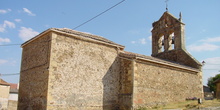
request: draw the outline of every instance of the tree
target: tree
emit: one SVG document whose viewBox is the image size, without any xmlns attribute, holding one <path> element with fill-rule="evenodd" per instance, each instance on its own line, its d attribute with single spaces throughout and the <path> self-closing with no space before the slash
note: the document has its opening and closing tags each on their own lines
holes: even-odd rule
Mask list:
<svg viewBox="0 0 220 110">
<path fill-rule="evenodd" d="M 208 80 L 208 84 L 207 84 L 211 91 L 217 92 L 216 91 L 216 84 L 214 84 L 214 80 L 215 81 L 218 79 L 220 79 L 220 74 L 218 74 L 214 77 L 210 77 Z"/>
</svg>

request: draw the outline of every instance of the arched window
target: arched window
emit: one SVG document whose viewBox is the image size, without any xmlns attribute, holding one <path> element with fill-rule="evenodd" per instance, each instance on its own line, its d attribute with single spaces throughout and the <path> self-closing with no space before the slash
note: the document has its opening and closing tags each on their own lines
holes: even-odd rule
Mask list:
<svg viewBox="0 0 220 110">
<path fill-rule="evenodd" d="M 162 33 L 159 37 L 158 42 L 158 53 L 159 53 L 164 51 L 164 35 Z"/>
<path fill-rule="evenodd" d="M 174 38 L 175 40 L 174 32 L 172 32 L 169 34 L 168 41 L 169 44 L 168 45 L 168 50 L 173 50 L 175 45 L 174 44 Z"/>
</svg>

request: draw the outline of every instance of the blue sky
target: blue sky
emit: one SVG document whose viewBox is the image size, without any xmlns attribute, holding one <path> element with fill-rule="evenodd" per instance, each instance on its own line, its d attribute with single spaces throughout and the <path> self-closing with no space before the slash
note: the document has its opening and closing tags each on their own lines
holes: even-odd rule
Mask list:
<svg viewBox="0 0 220 110">
<path fill-rule="evenodd" d="M 68 28 L 72 29 L 91 18 L 102 12 L 112 6 L 121 1 L 122 0 L 42 0 L 0 0 L 0 52 L 1 50 L 0 59 L 0 74 L 5 74 L 0 77 L 8 82 L 13 83 L 19 83 L 19 75 L 5 75 L 7 74 L 20 73 L 21 55 L 22 50 L 19 45 L 15 45 L 5 46 L 9 44 L 20 44 L 49 28 Z M 166 10 L 165 0 L 125 0 L 124 2 L 88 23 L 76 29 L 76 30 L 101 36 L 120 44 L 126 46 L 125 50 L 128 51 L 151 56 L 151 35 L 152 23 L 158 20 Z M 171 14 L 178 18 L 181 11 L 182 13 L 182 17 L 185 24 L 186 46 L 187 50 L 200 62 L 205 61 L 206 63 L 203 69 L 203 83 L 206 84 L 209 77 L 214 76 L 219 73 L 220 67 L 220 9 L 220 0 L 168 0 L 168 9 Z"/>
</svg>

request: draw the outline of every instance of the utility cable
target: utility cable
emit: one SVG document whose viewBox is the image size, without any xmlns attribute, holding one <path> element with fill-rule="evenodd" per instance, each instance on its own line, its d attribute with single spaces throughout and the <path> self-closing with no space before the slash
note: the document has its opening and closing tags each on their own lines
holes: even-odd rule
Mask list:
<svg viewBox="0 0 220 110">
<path fill-rule="evenodd" d="M 10 76 L 15 75 L 19 75 L 21 73 L 12 73 L 10 74 L 0 74 L 0 76 Z"/>
<path fill-rule="evenodd" d="M 126 0 L 123 0 L 121 1 L 107 9 L 99 14 L 86 21 L 79 25 L 73 28 L 74 30 L 86 24 L 96 18 L 107 12 L 120 4 Z"/>
<path fill-rule="evenodd" d="M 0 44 L 0 46 L 15 46 L 15 45 L 20 45 L 21 46 L 22 44 Z M 32 44 L 40 44 L 40 43 L 45 43 L 45 42 L 48 42 L 52 40 L 45 40 L 46 41 L 34 42 Z M 53 40 L 53 39 L 52 39 Z"/>
<path fill-rule="evenodd" d="M 105 13 L 114 8 L 126 0 L 123 0 L 121 1 L 107 9 L 95 16 L 88 20 L 77 26 L 73 28 L 74 30 L 84 25 L 98 17 Z M 4 44 L 0 45 L 1 46 L 9 46 L 20 45 L 22 44 Z"/>
<path fill-rule="evenodd" d="M 204 64 L 207 65 L 220 65 L 220 64 Z"/>
<path fill-rule="evenodd" d="M 20 45 L 22 44 L 0 44 L 0 46 L 11 46 Z"/>
</svg>

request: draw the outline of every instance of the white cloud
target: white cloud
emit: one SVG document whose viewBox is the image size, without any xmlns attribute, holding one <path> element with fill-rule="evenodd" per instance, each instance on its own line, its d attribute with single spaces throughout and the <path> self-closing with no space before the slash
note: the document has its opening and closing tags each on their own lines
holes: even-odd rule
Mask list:
<svg viewBox="0 0 220 110">
<path fill-rule="evenodd" d="M 212 44 L 204 43 L 201 45 L 189 45 L 188 48 L 190 51 L 194 51 L 198 52 L 203 51 L 212 51 L 216 50 L 220 48 L 220 46 L 214 45 Z"/>
<path fill-rule="evenodd" d="M 11 42 L 10 39 L 6 38 L 0 38 L 0 43 L 4 42 L 7 43 Z"/>
<path fill-rule="evenodd" d="M 220 42 L 220 37 L 212 37 L 214 38 L 209 38 L 201 40 L 199 41 L 206 42 Z"/>
<path fill-rule="evenodd" d="M 214 58 L 210 58 L 204 59 L 205 63 L 204 67 L 202 68 L 205 70 L 217 70 L 215 71 L 220 70 L 220 57 L 212 57 Z"/>
<path fill-rule="evenodd" d="M 20 21 L 21 23 L 21 19 L 15 19 L 15 21 L 19 23 Z"/>
<path fill-rule="evenodd" d="M 0 24 L 0 32 L 5 32 L 5 28 L 9 27 L 10 28 L 15 28 L 16 27 L 14 23 L 9 21 L 5 20 L 3 24 Z"/>
<path fill-rule="evenodd" d="M 0 23 L 0 32 L 4 32 L 5 30 L 5 29 Z"/>
<path fill-rule="evenodd" d="M 48 25 L 43 25 L 48 28 L 49 27 L 51 26 L 47 24 Z"/>
<path fill-rule="evenodd" d="M 144 44 L 142 45 L 146 44 L 146 39 L 144 38 L 140 38 L 142 39 L 138 39 L 137 41 L 131 41 L 132 44 L 138 44 L 136 43 L 140 44 Z"/>
<path fill-rule="evenodd" d="M 5 59 L 0 59 L 0 65 L 6 64 L 8 66 L 16 66 L 17 65 L 17 61 L 12 59 L 7 60 Z"/>
<path fill-rule="evenodd" d="M 0 65 L 3 64 L 7 63 L 9 61 L 2 59 L 0 59 Z"/>
<path fill-rule="evenodd" d="M 0 13 L 3 14 L 7 13 L 7 10 L 0 10 Z"/>
<path fill-rule="evenodd" d="M 137 42 L 135 41 L 131 41 L 132 44 L 135 44 Z"/>
<path fill-rule="evenodd" d="M 5 14 L 11 11 L 11 9 L 3 10 L 1 8 L 0 13 L 1 14 Z"/>
<path fill-rule="evenodd" d="M 204 60 L 206 63 L 207 64 L 219 64 L 220 66 L 220 57 L 215 57 L 211 58 L 208 58 Z"/>
<path fill-rule="evenodd" d="M 141 44 L 146 44 L 146 39 L 144 38 L 140 39 L 139 40 Z"/>
<path fill-rule="evenodd" d="M 4 27 L 15 28 L 15 24 L 12 22 L 5 20 L 3 26 Z"/>
<path fill-rule="evenodd" d="M 19 31 L 19 37 L 24 41 L 26 41 L 39 34 L 39 32 L 35 31 L 31 28 L 21 27 Z"/>
<path fill-rule="evenodd" d="M 138 35 L 142 33 L 141 32 L 140 30 L 130 30 L 129 33 L 130 34 Z"/>
<path fill-rule="evenodd" d="M 24 9 L 22 10 L 30 16 L 36 16 L 36 14 L 32 13 L 29 9 L 25 8 L 22 8 Z"/>
<path fill-rule="evenodd" d="M 151 27 L 149 31 L 151 34 L 151 32 L 153 29 L 153 27 Z"/>
<path fill-rule="evenodd" d="M 152 36 L 149 36 L 148 38 L 151 42 L 152 40 Z"/>
<path fill-rule="evenodd" d="M 219 70 L 220 66 L 220 57 L 212 57 L 214 58 L 209 58 L 202 60 L 206 62 L 204 66 L 203 67 L 203 84 L 206 85 L 207 83 L 208 78 L 213 77 L 217 74 L 218 74 L 218 72 L 220 69 Z"/>
</svg>

